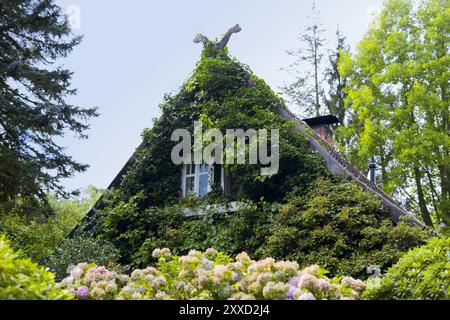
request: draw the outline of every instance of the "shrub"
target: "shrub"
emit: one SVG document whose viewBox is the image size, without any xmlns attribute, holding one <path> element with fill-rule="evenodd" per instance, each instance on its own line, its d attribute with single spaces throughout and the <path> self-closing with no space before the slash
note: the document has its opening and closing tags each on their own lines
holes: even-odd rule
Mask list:
<svg viewBox="0 0 450 320">
<path fill-rule="evenodd" d="M 384 218 L 384 214 L 379 200 L 352 182 L 333 183 L 327 180 L 319 179 L 313 189 L 305 196 L 294 192 L 288 199 L 287 204 L 281 209 L 272 226 L 272 230 L 264 254 L 279 259 L 287 259 L 295 261 L 302 265 L 319 264 L 334 274 L 350 275 L 359 278 L 367 277 L 367 268 L 374 265 L 383 270 L 387 269 L 411 248 L 424 243 L 429 235 L 418 227 L 411 226 L 404 222 L 395 225 L 390 221 Z"/>
<path fill-rule="evenodd" d="M 88 187 L 81 196 L 70 199 L 58 199 L 50 195 L 47 200 L 50 207 L 51 214 L 47 217 L 34 212 L 27 212 L 28 216 L 21 213 L 18 207 L 9 208 L 8 212 L 2 212 L 0 207 L 0 232 L 6 235 L 10 241 L 14 249 L 19 249 L 28 257 L 34 261 L 40 263 L 47 257 L 53 253 L 56 248 L 62 244 L 65 238 L 74 227 L 79 224 L 90 207 L 94 204 L 98 197 L 100 191 L 93 187 Z"/>
<path fill-rule="evenodd" d="M 162 209 L 147 210 L 145 217 L 147 223 L 154 222 L 153 227 L 147 229 L 146 234 L 147 238 L 133 257 L 133 266 L 138 267 L 146 266 L 156 261 L 151 257 L 152 249 L 159 247 L 173 247 L 173 253 L 180 255 L 185 254 L 192 249 L 205 250 L 210 247 L 229 254 L 235 254 L 245 251 L 257 258 L 261 258 L 261 249 L 264 245 L 270 224 L 279 209 L 279 204 L 271 204 L 264 202 L 240 201 L 236 212 L 229 214 L 220 213 L 215 209 L 211 208 L 203 211 L 204 215 L 188 218 L 181 213 L 184 206 L 174 206 Z M 190 203 L 188 208 L 196 208 L 195 203 Z"/>
<path fill-rule="evenodd" d="M 45 264 L 49 269 L 57 274 L 57 278 L 60 279 L 64 278 L 68 273 L 72 267 L 83 261 L 88 261 L 99 265 L 110 266 L 114 266 L 120 257 L 117 249 L 109 242 L 105 240 L 90 238 L 77 237 L 70 239 L 66 239 L 64 243 L 50 256 L 45 260 Z"/>
<path fill-rule="evenodd" d="M 234 261 L 227 256 L 213 249 L 209 249 L 202 253 L 194 250 L 190 251 L 188 255 L 180 257 L 172 255 L 169 249 L 156 249 L 153 253 L 154 257 L 159 259 L 156 268 L 152 267 L 133 271 L 130 276 L 125 276 L 94 265 L 83 263 L 78 265 L 63 282 L 70 293 L 76 294 L 78 299 L 115 299 L 138 300 L 196 299 L 205 300 L 239 299 L 292 300 L 340 299 L 358 299 L 365 287 L 364 282 L 347 277 L 330 279 L 325 276 L 326 272 L 315 265 L 301 270 L 296 262 L 275 261 L 271 258 L 255 261 L 251 260 L 246 253 L 240 253 Z"/>
<path fill-rule="evenodd" d="M 27 259 L 19 258 L 18 254 L 11 249 L 9 243 L 4 236 L 0 236 L 0 300 L 63 300 L 70 299 L 72 296 L 62 289 L 60 285 L 55 283 L 53 274 Z"/>
<path fill-rule="evenodd" d="M 398 300 L 450 300 L 450 238 L 433 238 L 424 246 L 412 250 L 399 260 L 398 263 L 391 267 L 378 283 L 375 281 L 369 282 L 370 287 L 364 295 L 366 299 L 385 300 L 391 299 Z"/>
</svg>

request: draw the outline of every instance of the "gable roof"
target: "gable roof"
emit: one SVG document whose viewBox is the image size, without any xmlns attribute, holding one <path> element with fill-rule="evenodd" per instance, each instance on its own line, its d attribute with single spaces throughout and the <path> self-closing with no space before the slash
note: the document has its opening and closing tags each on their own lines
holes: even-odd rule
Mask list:
<svg viewBox="0 0 450 320">
<path fill-rule="evenodd" d="M 398 223 L 402 217 L 408 217 L 412 223 L 421 227 L 425 227 L 424 224 L 403 208 L 380 188 L 375 184 L 370 181 L 367 177 L 358 170 L 334 148 L 331 144 L 315 133 L 307 123 L 308 119 L 303 121 L 293 114 L 290 110 L 279 107 L 275 110 L 277 114 L 287 121 L 293 121 L 295 130 L 304 134 L 309 138 L 309 146 L 319 154 L 324 160 L 327 169 L 331 172 L 352 180 L 359 184 L 362 188 L 378 197 L 382 202 L 385 209 L 388 213 L 391 220 Z M 107 191 L 119 186 L 123 177 L 128 171 L 135 161 L 138 150 L 145 147 L 147 143 L 143 142 L 141 144 L 108 186 Z M 89 210 L 84 219 L 88 219 L 104 206 L 104 197 L 102 195 L 95 205 Z M 322 117 L 326 120 L 334 120 L 329 117 Z M 313 127 L 315 122 L 309 123 Z M 70 235 L 74 233 L 77 228 L 75 228 Z"/>
</svg>

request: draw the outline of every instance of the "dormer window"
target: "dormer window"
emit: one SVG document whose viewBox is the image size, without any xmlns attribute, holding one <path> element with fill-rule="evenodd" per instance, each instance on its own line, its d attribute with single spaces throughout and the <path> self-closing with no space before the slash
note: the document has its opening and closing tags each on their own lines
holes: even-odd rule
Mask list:
<svg viewBox="0 0 450 320">
<path fill-rule="evenodd" d="M 212 191 L 212 187 L 214 183 L 221 185 L 223 190 L 224 187 L 223 170 L 222 166 L 218 165 L 197 164 L 187 164 L 183 165 L 182 174 L 182 186 L 183 196 L 192 196 L 203 197 L 208 193 Z"/>
</svg>

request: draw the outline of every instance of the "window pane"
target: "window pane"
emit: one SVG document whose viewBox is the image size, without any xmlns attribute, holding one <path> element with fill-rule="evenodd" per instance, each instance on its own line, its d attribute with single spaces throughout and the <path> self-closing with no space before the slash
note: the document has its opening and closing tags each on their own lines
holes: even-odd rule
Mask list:
<svg viewBox="0 0 450 320">
<path fill-rule="evenodd" d="M 200 173 L 208 173 L 209 171 L 209 165 L 205 164 L 201 164 L 203 165 L 200 165 Z"/>
<path fill-rule="evenodd" d="M 208 175 L 206 174 L 201 174 L 203 175 L 199 175 L 199 196 L 201 197 L 207 194 L 208 190 Z"/>
<path fill-rule="evenodd" d="M 186 194 L 193 194 L 195 190 L 195 177 L 187 177 L 186 180 Z"/>
<path fill-rule="evenodd" d="M 188 164 L 186 170 L 186 174 L 189 175 L 195 174 L 195 172 L 196 166 L 194 165 Z"/>
<path fill-rule="evenodd" d="M 185 168 L 186 175 L 194 175 L 196 170 L 196 166 L 195 165 L 187 164 L 186 163 Z"/>
</svg>

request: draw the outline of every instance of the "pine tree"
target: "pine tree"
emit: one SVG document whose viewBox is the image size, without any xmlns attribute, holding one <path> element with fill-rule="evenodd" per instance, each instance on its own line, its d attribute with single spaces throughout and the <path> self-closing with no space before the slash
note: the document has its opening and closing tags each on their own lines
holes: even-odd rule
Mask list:
<svg viewBox="0 0 450 320">
<path fill-rule="evenodd" d="M 346 43 L 346 38 L 339 29 L 336 32 L 336 47 L 329 52 L 328 60 L 329 64 L 325 71 L 325 78 L 328 85 L 328 95 L 324 99 L 324 103 L 329 113 L 336 116 L 342 125 L 347 120 L 346 117 L 345 101 L 346 95 L 343 89 L 346 87 L 346 81 L 341 76 L 338 69 L 338 62 L 343 51 L 348 52 L 350 51 L 349 47 Z"/>
<path fill-rule="evenodd" d="M 323 51 L 325 40 L 323 36 L 324 30 L 319 20 L 320 13 L 317 9 L 316 3 L 314 1 L 311 16 L 311 24 L 305 28 L 304 32 L 300 37 L 302 45 L 299 49 L 288 51 L 288 54 L 295 57 L 296 61 L 291 65 L 288 71 L 294 74 L 295 78 L 294 82 L 285 86 L 282 88 L 292 103 L 297 104 L 300 108 L 300 113 L 305 116 L 319 116 L 321 113 L 321 103 L 324 95 L 323 84 L 324 80 L 321 75 L 322 71 Z"/>
<path fill-rule="evenodd" d="M 77 162 L 64 152 L 64 148 L 55 143 L 55 139 L 71 131 L 81 138 L 86 138 L 85 131 L 88 127 L 86 120 L 90 117 L 97 115 L 95 108 L 83 108 L 69 104 L 65 101 L 67 97 L 76 94 L 76 90 L 70 87 L 72 72 L 54 65 L 56 60 L 67 56 L 81 40 L 81 36 L 73 36 L 67 21 L 67 17 L 53 0 L 1 0 L 0 5 L 0 203 L 4 204 L 18 197 L 25 199 L 43 198 L 46 192 L 51 190 L 64 195 L 60 180 L 86 170 L 87 166 Z"/>
</svg>

